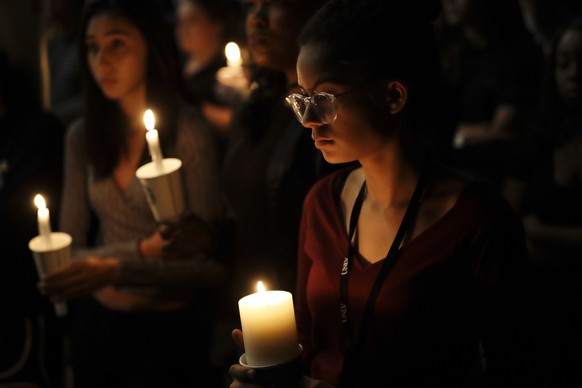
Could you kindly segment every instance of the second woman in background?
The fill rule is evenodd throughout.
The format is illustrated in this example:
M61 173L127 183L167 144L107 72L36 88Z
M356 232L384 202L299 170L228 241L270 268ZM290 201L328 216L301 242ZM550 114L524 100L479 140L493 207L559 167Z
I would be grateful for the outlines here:
M298 53L297 36L304 24L324 1L277 1L252 0L245 2L247 10L246 28L248 48L257 67L255 81L258 86L251 95L250 101L243 106L237 117L229 137L229 143L223 169L226 195L235 217L237 227L235 240L235 300L249 293L258 279L262 279L270 287L290 290L294 289L296 260L297 240L302 203L307 192L320 174L321 158L312 147L309 133L302 128L283 99L295 87L297 80L295 65Z
M178 74L171 30L163 22L163 12L155 7L156 3L132 0L93 1L87 5L82 22L81 67L84 78L85 108L83 120L70 128L67 138L61 229L73 236L76 263L60 286L68 286L69 293L79 293L115 273L119 278L133 264L158 262L161 269L165 264L161 261L163 241L135 173L138 167L148 161L143 115L146 108L153 108L164 154L183 160L182 173L187 208L203 221L209 223L219 221L222 215L217 169L216 150L211 131L200 112L183 108L178 91ZM189 295L178 295L159 288L120 288L106 285L76 304L72 318L72 360L76 387L191 387L194 374L198 383L205 368L209 336L204 334L208 327Z

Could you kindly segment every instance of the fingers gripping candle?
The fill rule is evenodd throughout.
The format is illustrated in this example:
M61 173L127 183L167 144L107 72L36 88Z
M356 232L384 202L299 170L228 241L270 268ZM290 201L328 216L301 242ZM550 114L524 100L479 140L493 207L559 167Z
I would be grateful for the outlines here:
M44 199L41 194L37 194L33 200L38 209L37 215L38 223L39 235L33 238L29 242L29 248L33 253L35 263L39 276L41 276L52 271L56 270L66 264L69 260L72 240L71 236L66 233L58 232L52 232L50 224L50 215ZM62 317L67 314L67 305L63 302L55 302L55 309L57 316Z
M299 348L292 296L288 291L265 291L264 285L260 281L257 285L258 292L244 297L239 300L239 309L244 341L247 363L258 367L288 362L297 356L299 352Z

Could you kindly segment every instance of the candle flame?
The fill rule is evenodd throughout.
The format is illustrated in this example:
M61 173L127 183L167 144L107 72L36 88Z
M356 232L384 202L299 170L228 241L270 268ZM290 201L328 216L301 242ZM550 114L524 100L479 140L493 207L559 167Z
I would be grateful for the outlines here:
M229 42L225 47L225 54L229 65L232 66L239 66L242 64L241 53L239 47L236 43L232 42Z
M153 130L155 126L155 118L153 112L152 113L151 109L147 109L144 114L144 123L147 130Z
M266 292L266 289L262 281L258 281L257 286L257 291L261 293Z
M42 195L41 194L37 194L34 198L34 202L37 208L40 209L45 209L46 207L46 203Z

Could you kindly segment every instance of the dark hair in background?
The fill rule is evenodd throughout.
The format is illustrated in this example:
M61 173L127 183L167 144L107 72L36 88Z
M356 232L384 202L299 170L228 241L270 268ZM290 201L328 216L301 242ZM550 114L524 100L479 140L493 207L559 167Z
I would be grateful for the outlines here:
M289 87L294 85L288 85L283 69L278 70L262 68L254 65L252 80L253 89L249 99L242 109L240 109L237 115L237 123L242 128L245 135L251 141L259 139L261 135L267 128L271 121L273 112L272 105L284 103L284 99L288 92ZM306 12L313 14L329 0L299 0L291 1L287 0L288 6L301 7ZM243 2L243 11L245 5Z
M146 78L146 104L156 113L156 127L160 133L160 139L163 149L170 146L175 142L176 122L180 102L179 69L176 49L171 26L165 19L165 11L161 4L154 0L97 0L88 2L84 10L81 26L80 47L80 63L83 80L85 105L84 116L84 142L89 163L93 166L96 178L103 178L109 175L118 163L121 155L127 152L127 142L128 122L117 103L105 97L92 76L87 59L87 50L84 41L89 22L96 15L108 12L125 18L136 26L143 36L147 49Z
M487 37L494 40L501 40L510 39L528 33L523 20L523 14L518 0L470 0L471 8L467 17L469 23Z
M465 21L458 25L451 25L446 22L444 17L438 21L437 35L440 46L442 65L454 80L459 80L464 67L460 62L462 53L469 45L463 33L463 26L469 24L484 36L492 45L503 45L526 40L530 41L531 37L525 26L519 0L471 0Z
M582 15L580 15L564 25L556 35L553 42L550 57L549 55L545 73L541 105L541 125L545 135L556 144L562 143L570 139L572 134L577 129L569 125L570 111L560 96L555 77L557 65L557 49L560 41L566 32L571 31L577 31L582 32Z
M0 50L0 102L8 113L24 112L30 109L35 109L41 106L30 75L24 69L14 66L10 61L8 57L4 52Z
M436 0L363 0L359 1L341 0L330 0L307 24L300 38L300 45L320 45L327 50L330 60L349 69L355 83L361 83L368 92L373 101L385 108L387 80L402 80L409 89L408 101L403 112L408 118L408 124L412 120L420 124L421 112L430 98L440 77L440 69L439 60L432 22L440 13L440 2Z
M180 3L191 3L203 9L211 21L223 23L223 34L222 38L225 42L233 40L235 41L239 41L242 34L243 26L241 22L241 6L240 1L234 0L175 0L176 6Z

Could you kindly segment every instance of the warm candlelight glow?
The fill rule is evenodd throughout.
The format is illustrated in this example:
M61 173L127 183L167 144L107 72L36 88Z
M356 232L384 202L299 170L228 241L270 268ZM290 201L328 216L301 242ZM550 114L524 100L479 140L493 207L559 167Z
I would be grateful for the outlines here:
M34 202L35 206L39 209L43 209L46 208L46 203L42 195L41 194L37 194L34 198Z
M44 199L42 195L38 194L34 197L34 203L38 209L37 214L38 227L39 235L44 239L47 244L50 244L51 238L50 214L49 210Z
M244 334L244 341L246 360L250 365L263 366L287 362L298 355L299 348L292 296L289 292L274 290L267 291L261 280L257 284L257 292L246 296L239 300L239 308L242 330Z
M228 67L229 66L241 66L242 64L241 52L237 44L233 42L229 42L225 47L225 53L227 60Z
M155 127L155 118L153 112L150 110L152 109L147 109L144 114L144 122L145 126L148 131L153 130Z
M161 165L163 157L160 146L158 131L154 128L155 126L155 118L153 112L149 109L147 109L144 114L144 123L147 130L146 133L146 139L153 162L161 169Z

